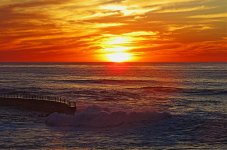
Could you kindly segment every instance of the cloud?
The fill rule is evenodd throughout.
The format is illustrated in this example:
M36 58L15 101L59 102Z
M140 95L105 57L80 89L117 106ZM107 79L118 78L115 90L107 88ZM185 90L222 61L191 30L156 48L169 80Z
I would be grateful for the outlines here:
M45 60L64 61L102 61L102 58L98 59L97 54L103 53L103 50L109 47L105 42L110 43L112 38L117 38L122 42L120 45L115 43L115 47L125 46L127 50L132 53L140 55L141 60L147 61L170 60L178 56L192 56L196 58L202 57L205 60L214 60L210 57L213 55L222 57L227 52L226 44L227 31L226 26L227 22L226 1L220 0L211 0L207 1L201 0L151 0L153 1L143 0L138 1L132 0L106 0L102 1L98 0L67 0L63 1L55 0L24 0L18 1L2 0L0 4L0 61L28 60L31 61ZM129 39L125 41L122 39ZM181 57L187 59L188 57Z
M220 13L218 14L212 14L198 15L188 17L190 18L194 18L203 19L207 19L212 18L210 19L215 18L227 18L227 13Z
M216 7L211 7L199 6L195 6L197 7L185 8L179 8L165 9L157 11L157 12L162 13L176 13L185 12L189 12L198 11L211 9Z

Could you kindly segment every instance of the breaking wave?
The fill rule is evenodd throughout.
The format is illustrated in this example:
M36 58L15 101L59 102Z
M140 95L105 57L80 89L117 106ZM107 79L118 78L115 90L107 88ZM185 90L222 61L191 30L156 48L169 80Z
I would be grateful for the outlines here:
M149 122L156 121L171 117L170 113L164 112L159 112L161 113L155 112L134 112L116 111L112 112L107 109L99 107L100 106L89 106L84 110L80 112L77 112L73 115L62 114L58 113L54 113L49 115L46 120L46 124L50 126L62 126L83 127L91 127L98 128L111 127L115 127L128 124L139 123Z

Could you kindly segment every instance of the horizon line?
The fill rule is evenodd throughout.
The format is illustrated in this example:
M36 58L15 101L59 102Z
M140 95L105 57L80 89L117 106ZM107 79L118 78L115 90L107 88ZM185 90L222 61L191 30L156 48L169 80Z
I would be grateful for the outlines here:
M15 61L16 62L12 61L3 61L1 62L0 60L0 63L108 63L117 64L132 63L227 63L227 61L200 61L202 62L196 61L191 61L191 62L189 61L185 62L181 61L177 62L152 62L153 61L147 62L74 62L58 61L54 62L56 61L50 62L52 61L17 61L19 62Z

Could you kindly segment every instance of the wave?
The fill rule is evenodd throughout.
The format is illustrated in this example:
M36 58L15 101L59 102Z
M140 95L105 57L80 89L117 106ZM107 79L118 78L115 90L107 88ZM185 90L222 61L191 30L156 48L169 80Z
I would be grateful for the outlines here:
M139 88L130 88L128 89L139 90L143 90L147 92L148 91L152 92L156 93L154 92L167 93L183 93L187 94L202 95L220 95L225 94L223 95L227 94L227 90L223 89L210 89L194 88L190 88L174 87L143 87Z
M154 92L168 92L166 93L173 92L178 92L182 90L181 88L171 87L142 87L139 89L146 90L150 90Z
M145 83L150 82L155 83L153 82L157 82L159 81L151 80L134 80L130 79L132 80L128 79L130 80L114 79L79 79L77 80L53 80L53 82L58 82L71 83L75 83L82 84L80 83L89 84L132 84Z
M98 128L111 127L115 127L128 124L138 123L142 123L147 122L156 121L171 117L171 114L170 114L166 112L139 112L113 111L114 112L109 111L109 109L100 107L95 105L87 107L84 111L78 112L77 112L73 115L69 115L57 113L50 114L47 118L46 120L46 124L50 126L62 126L83 127L91 127Z
M227 90L221 89L186 89L182 91L185 93L199 95L222 95L223 93L223 95L227 94Z

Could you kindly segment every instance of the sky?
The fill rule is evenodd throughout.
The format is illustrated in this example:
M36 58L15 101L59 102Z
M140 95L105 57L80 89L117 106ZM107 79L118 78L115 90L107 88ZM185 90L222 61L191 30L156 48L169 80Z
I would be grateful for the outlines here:
M1 0L0 7L0 62L92 62L113 61L158 62L227 62L227 0Z

